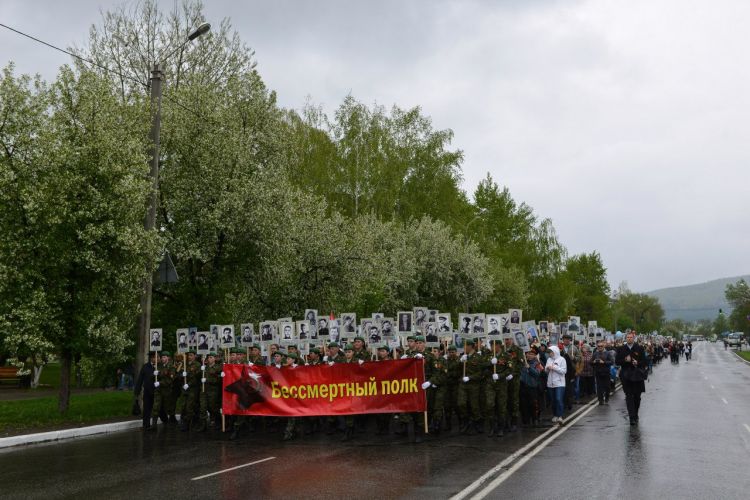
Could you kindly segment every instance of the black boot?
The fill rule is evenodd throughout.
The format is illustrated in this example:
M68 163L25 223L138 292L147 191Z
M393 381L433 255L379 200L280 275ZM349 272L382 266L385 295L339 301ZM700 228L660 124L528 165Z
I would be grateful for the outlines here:
M151 428L152 426L155 430L157 427L159 418L157 417L152 417L151 422Z
M207 429L206 422L205 420L201 420L199 424L195 430L197 432L205 432Z
M168 423L173 424L177 424L178 421L177 420L175 415L173 414L171 415L169 415L168 422Z
M516 418L515 416L511 418L511 423L510 432L513 432L511 433L517 432L517 416Z
M505 419L499 419L497 423L497 429L495 435L497 437L503 437L504 435L504 431L503 431L505 423Z
M341 442L346 442L350 441L353 437L354 433L354 428L352 427L347 427L345 431L344 435L341 440Z

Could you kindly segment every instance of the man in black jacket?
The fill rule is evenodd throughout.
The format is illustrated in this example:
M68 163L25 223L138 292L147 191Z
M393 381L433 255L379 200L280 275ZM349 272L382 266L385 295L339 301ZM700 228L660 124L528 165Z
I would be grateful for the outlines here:
M594 369L594 373L596 384L596 388L599 405L608 405L608 401L610 393L610 369L613 363L614 357L612 352L606 350L604 341L598 340L596 350L592 353L591 364Z
M626 403L630 421L630 425L635 425L639 422L638 413L640 405L641 393L645 392L645 368L647 368L647 363L645 353L641 345L635 342L635 331L630 331L626 337L626 343L617 349L615 363L621 367L620 376L623 390L626 396Z
M143 390L142 414L143 430L149 431L155 429L151 424L151 417L154 401L155 378L154 374L155 368L155 360L156 352L149 352L149 360L141 368L135 385L134 394L137 399L140 394Z

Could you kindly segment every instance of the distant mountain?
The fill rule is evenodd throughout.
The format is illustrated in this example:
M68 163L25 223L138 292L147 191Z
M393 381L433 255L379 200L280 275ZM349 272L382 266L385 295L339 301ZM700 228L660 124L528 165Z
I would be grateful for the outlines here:
M725 299L724 293L727 284L736 282L743 278L750 283L750 275L724 278L693 285L667 288L646 292L647 295L658 298L665 311L666 320L679 318L688 321L694 321L702 319L715 319L720 308L727 314L732 311Z

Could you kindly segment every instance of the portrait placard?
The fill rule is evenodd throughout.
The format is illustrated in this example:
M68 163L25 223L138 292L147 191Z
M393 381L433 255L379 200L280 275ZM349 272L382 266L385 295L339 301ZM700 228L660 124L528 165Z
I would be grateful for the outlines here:
M551 331L549 335L549 345L558 345L560 342L560 336L559 332L555 331Z
M177 352L181 354L187 353L189 350L189 337L188 339L189 332L188 328L181 328L176 330L176 338Z
M397 313L398 321L398 333L406 335L407 334L411 334L413 331L413 311L400 311Z
M155 329L150 329L150 351L162 351L162 329L159 328Z
M363 329L363 336L367 341L368 343L379 346L384 344L383 343L380 324L377 320L373 319L366 323L367 325L366 329Z
M256 342L256 337L254 331L254 325L251 323L245 323L241 324L240 333L241 331L240 342L241 347L251 347L254 342Z
M446 313L438 312L437 317L437 324L438 334L446 336L451 338L453 331L453 327L451 319L451 313Z
M439 312L438 310L434 309L428 309L427 314L427 321L430 322L437 322L437 316Z
M563 336L568 334L568 323L566 322L560 322L558 326L558 333L560 334L560 338L564 337Z
M390 340L395 338L396 334L396 329L394 326L394 319L389 317L382 317L380 325L380 331L382 336L384 340Z
M458 332L465 336L462 338L471 338L472 328L472 315L467 313L459 313L459 319Z
M300 320L296 322L296 336L295 338L301 341L307 341L311 339L311 334L310 329L311 325L307 319L303 319L305 320Z
M188 328L188 344L190 348L195 348L197 345L197 331L198 331L197 327L193 326Z
M328 316L323 315L318 317L317 337L322 338L325 342L330 336L330 329L329 325L330 319Z
M234 325L221 325L221 335L220 339L219 344L221 348L226 349L235 347Z
M488 339L493 339L498 340L502 338L501 335L502 335L503 315L497 314L491 314L487 315L487 319Z
M259 332L261 342L269 343L277 340L276 321L264 321L259 324L260 334Z
M210 351L212 345L210 332L197 332L197 354L202 355L207 355Z
M538 341L539 337L535 320L530 320L522 323L523 329L526 335L527 340L530 344Z
M349 339L353 339L356 335L357 317L356 313L343 313L339 319L340 335L345 338Z
M211 346L218 346L219 335L219 331L220 325L210 325L210 336L213 338L214 342Z
M509 309L508 313L510 317L510 324L513 325L520 325L522 322L522 310L520 309Z
M485 323L485 313L477 313L472 315L472 334L479 338L486 338Z
M576 316L570 316L568 323L568 333L572 335L578 334L581 329L580 317Z
M538 325L538 331L540 338L549 338L549 330L548 321L540 321Z
M522 328L520 329L512 328L512 332L514 343L525 352L528 352L530 349L526 333Z
M423 323L427 321L428 308L424 307L413 307L414 316L413 325L415 332L418 332L422 326Z
M283 344L287 345L297 340L295 333L295 326L293 322L289 321L279 322L279 341Z
M340 333L339 320L335 318L328 318L328 342L334 342L338 343L340 338Z
M439 346L439 339L437 329L437 323L433 322L425 322L423 325L423 334L425 338L426 345L429 347Z

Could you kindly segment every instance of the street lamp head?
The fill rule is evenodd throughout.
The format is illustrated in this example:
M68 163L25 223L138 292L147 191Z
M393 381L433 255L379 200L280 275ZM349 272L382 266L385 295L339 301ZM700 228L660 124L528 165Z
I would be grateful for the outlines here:
M210 23L205 22L200 25L192 32L188 36L188 41L191 41L201 36L210 31L211 26Z

